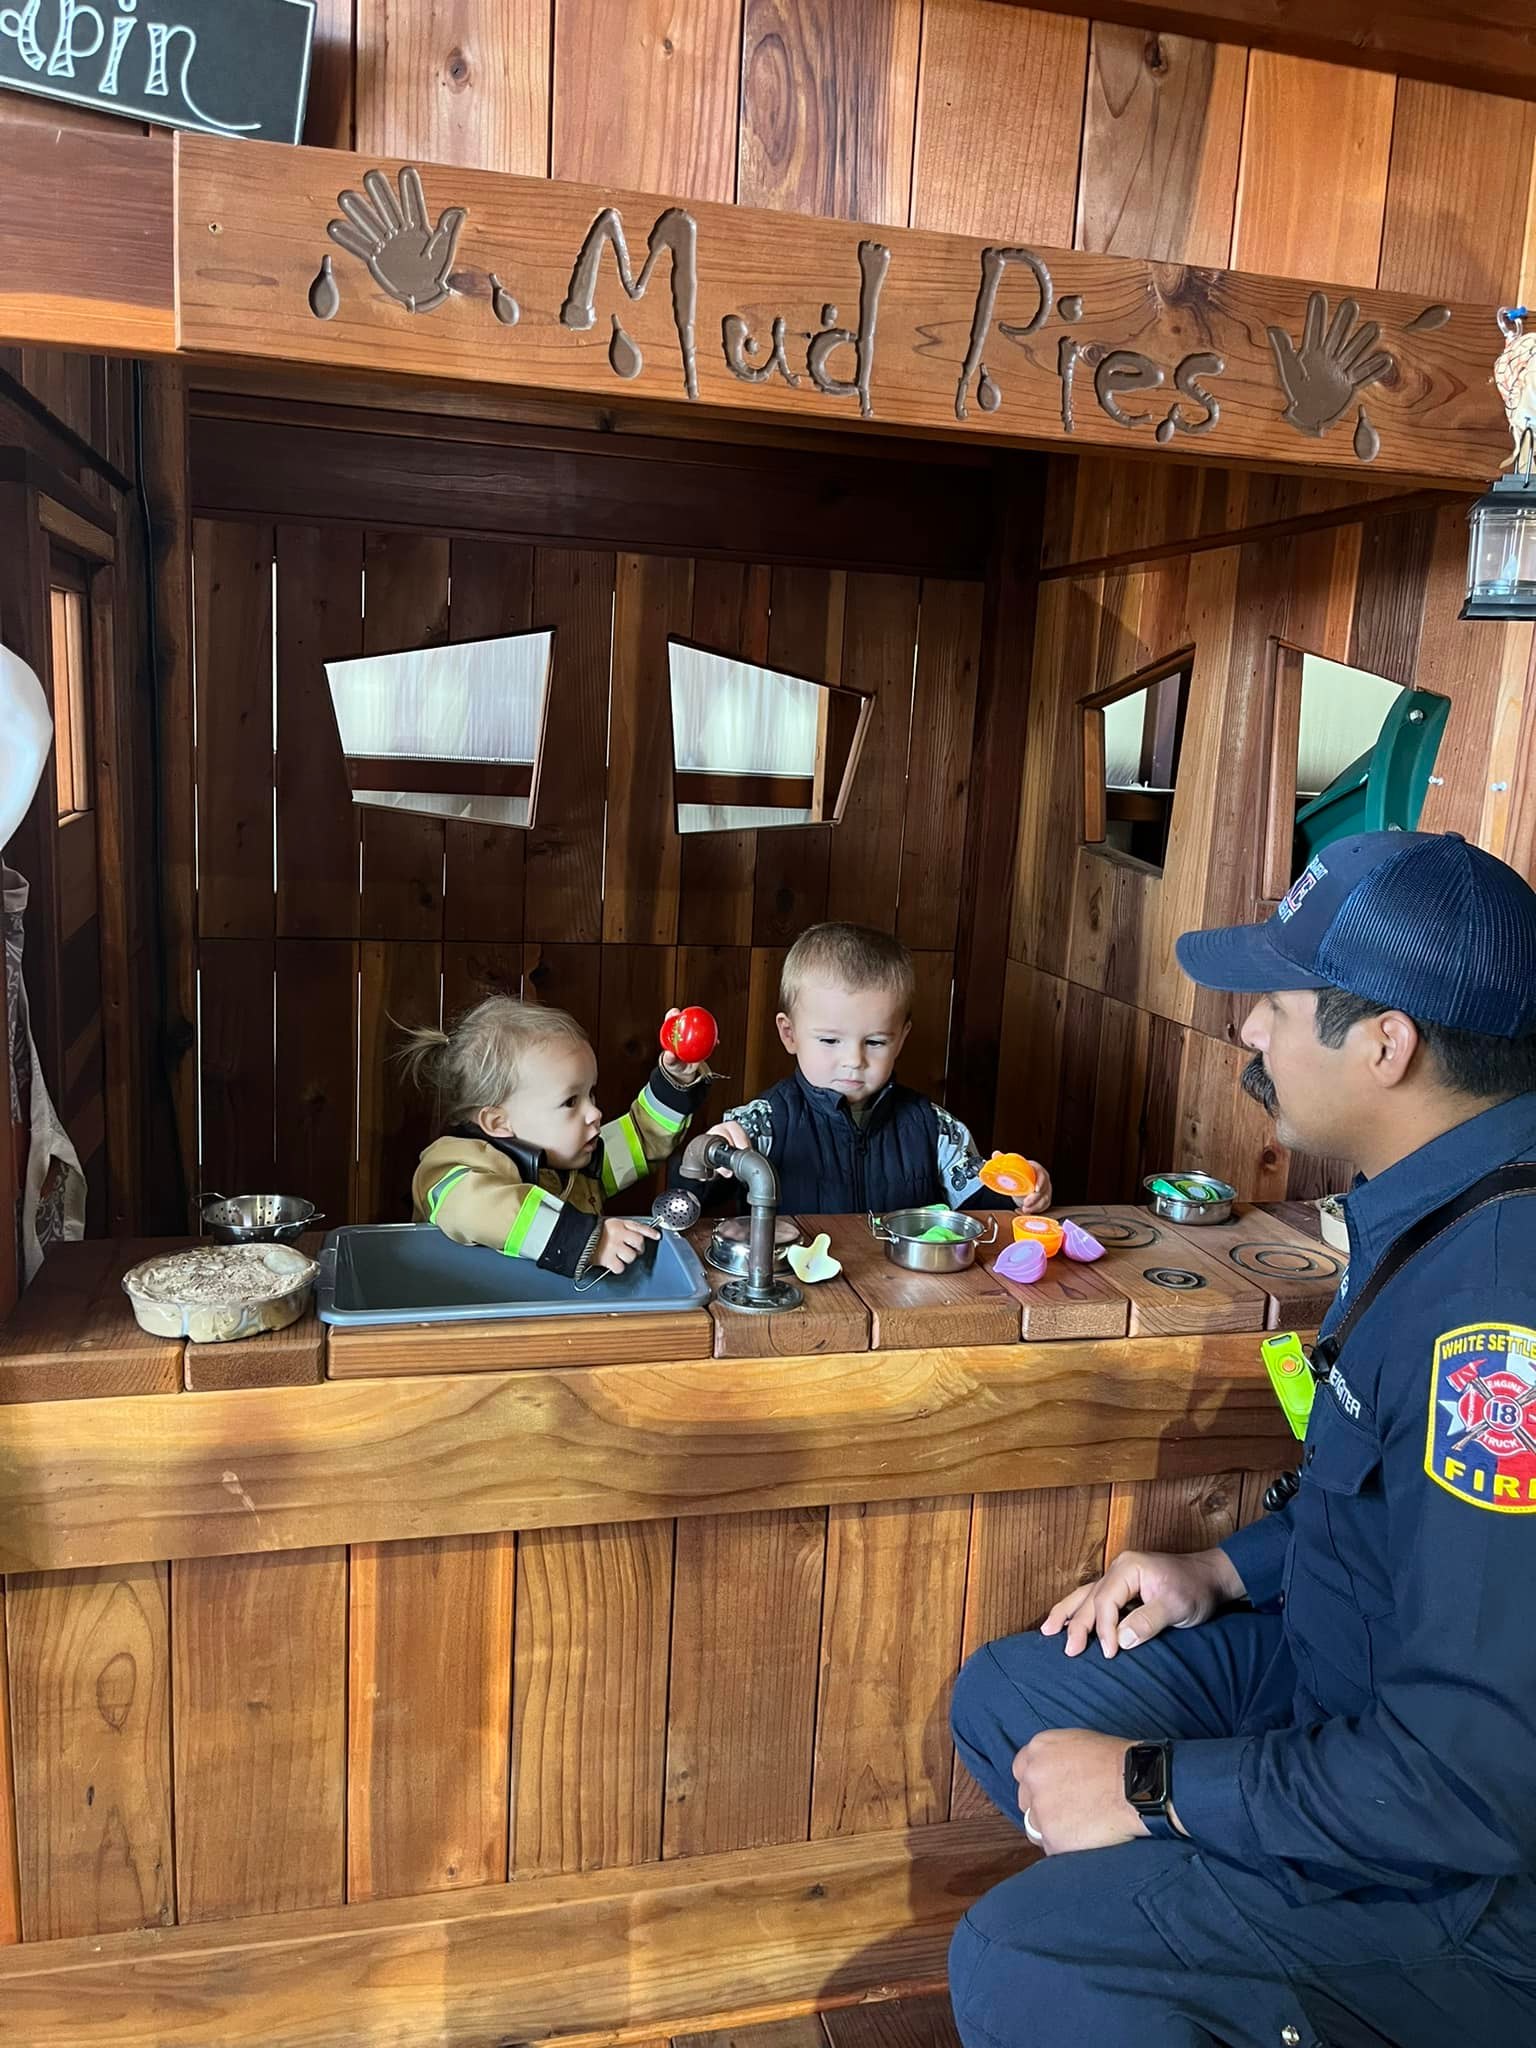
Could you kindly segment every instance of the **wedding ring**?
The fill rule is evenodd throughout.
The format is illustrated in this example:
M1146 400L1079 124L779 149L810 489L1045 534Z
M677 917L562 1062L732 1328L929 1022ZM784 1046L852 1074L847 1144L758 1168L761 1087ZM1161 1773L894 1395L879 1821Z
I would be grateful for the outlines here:
M1034 1845L1043 1845L1044 1839L1043 1835L1034 1824L1032 1808L1026 1808L1023 1817L1023 1825L1027 1837Z

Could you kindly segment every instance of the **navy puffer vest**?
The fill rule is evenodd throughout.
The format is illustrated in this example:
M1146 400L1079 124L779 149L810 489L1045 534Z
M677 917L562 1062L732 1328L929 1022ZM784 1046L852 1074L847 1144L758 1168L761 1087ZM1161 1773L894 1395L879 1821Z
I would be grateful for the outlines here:
M789 1213L836 1213L885 1212L945 1199L937 1166L938 1118L932 1102L894 1081L875 1099L862 1126L855 1123L846 1100L839 1093L810 1086L797 1071L768 1091L765 1099L772 1111L772 1140L769 1155L779 1178L781 1207Z

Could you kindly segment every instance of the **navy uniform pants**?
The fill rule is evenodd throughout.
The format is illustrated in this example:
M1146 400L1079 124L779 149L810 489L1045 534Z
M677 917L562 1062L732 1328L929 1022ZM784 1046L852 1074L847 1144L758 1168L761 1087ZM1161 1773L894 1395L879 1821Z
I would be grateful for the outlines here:
M956 1930L950 1957L950 1992L966 2048L1462 2048L1529 2048L1536 2040L1536 1883L1460 1880L1428 1893L1387 1892L1300 1905L1266 1878L1177 1841L1139 1839L1123 1846L1044 1858L981 1898ZM1140 1739L1217 1737L1261 1731L1290 1722L1294 1675L1278 1616L1239 1612L1104 1659L1095 1642L1079 1659L1065 1658L1062 1637L1018 1636L988 1644L969 1660L957 1680L952 1717L957 1746L970 1772L1006 1815L1020 1822L1011 1764L1018 1749L1044 1728L1080 1727Z

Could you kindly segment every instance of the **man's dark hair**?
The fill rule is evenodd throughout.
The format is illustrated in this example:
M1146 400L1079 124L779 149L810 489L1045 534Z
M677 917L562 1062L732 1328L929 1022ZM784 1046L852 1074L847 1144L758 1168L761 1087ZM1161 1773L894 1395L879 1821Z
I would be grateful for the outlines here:
M1469 1097L1487 1101L1507 1099L1536 1089L1536 1036L1505 1038L1449 1028L1413 1019L1417 1032L1444 1085ZM1319 1041L1329 1047L1340 1047L1354 1023L1387 1013L1392 1007L1334 987L1317 990L1315 1028Z

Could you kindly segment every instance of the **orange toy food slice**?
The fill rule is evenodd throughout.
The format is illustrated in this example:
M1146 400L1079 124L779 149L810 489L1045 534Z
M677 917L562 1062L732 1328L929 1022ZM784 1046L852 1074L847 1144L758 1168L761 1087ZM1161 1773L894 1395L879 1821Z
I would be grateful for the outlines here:
M1013 1220L1013 1234L1016 1242L1033 1242L1041 1247L1048 1258L1056 1256L1061 1250L1064 1240L1064 1231L1061 1223L1049 1216L1016 1216Z
M992 1191L1014 1197L1026 1196L1032 1193L1038 1184L1038 1177L1034 1168L1028 1160L1016 1153L1003 1153L987 1161L979 1169L979 1179Z

